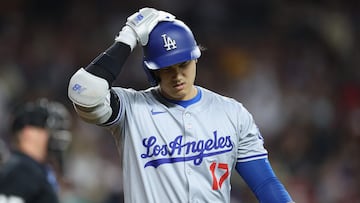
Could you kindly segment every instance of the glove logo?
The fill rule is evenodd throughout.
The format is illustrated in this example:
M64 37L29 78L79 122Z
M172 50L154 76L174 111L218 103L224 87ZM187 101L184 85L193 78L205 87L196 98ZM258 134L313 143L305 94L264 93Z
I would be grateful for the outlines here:
M137 22L135 23L139 23L144 17L142 14L138 14L136 17L135 21Z
M72 90L78 93L79 94L81 94L85 89L86 91L86 88L81 86L80 84L75 84L72 88Z
M164 45L164 49L165 47L167 51L169 51L177 48L176 43L177 42L165 34L161 35L161 36L163 39Z

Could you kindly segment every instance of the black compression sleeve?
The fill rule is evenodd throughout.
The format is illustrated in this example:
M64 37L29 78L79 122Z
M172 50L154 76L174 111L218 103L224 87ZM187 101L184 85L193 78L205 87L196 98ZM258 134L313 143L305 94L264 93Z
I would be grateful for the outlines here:
M120 107L120 102L119 98L113 89L111 89L110 92L110 105L112 109L112 111L113 111L111 116L106 123L107 123L111 122L115 120L119 113Z
M109 86L111 86L113 82L119 74L121 70L123 65L130 54L131 50L130 46L121 42L115 42L114 44L109 47L106 51L101 54L90 63L85 69L89 72L95 75L104 79L108 82Z

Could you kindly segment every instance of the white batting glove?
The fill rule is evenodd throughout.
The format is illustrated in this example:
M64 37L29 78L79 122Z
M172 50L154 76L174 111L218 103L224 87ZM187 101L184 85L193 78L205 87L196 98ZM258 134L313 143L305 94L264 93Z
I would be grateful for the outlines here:
M158 22L163 21L173 21L176 17L171 14L163 11L159 11L153 8L143 8L129 17L128 18L126 24L127 25L133 29L136 34L137 40L143 47L147 44L149 36L150 33L157 24Z
M125 25L119 33L115 38L115 41L124 43L130 46L131 50L132 51L135 47L137 43L137 36L133 29L126 25Z

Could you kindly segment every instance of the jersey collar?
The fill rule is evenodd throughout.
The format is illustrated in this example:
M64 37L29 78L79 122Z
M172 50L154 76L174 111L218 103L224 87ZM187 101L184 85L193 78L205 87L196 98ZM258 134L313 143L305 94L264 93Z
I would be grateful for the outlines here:
M171 103L179 105L183 107L184 108L185 108L193 104L197 103L201 99L202 95L201 89L198 87L196 87L198 91L197 90L197 94L194 98L187 100L174 100L163 97L165 100Z

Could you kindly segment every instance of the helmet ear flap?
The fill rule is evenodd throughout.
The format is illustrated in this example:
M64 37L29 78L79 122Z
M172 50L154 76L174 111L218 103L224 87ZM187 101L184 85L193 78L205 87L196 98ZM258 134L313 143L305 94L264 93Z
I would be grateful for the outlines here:
M144 61L143 63L143 68L146 74L148 80L151 86L155 86L158 85L158 81L159 82L157 77L155 75L152 69L151 71L146 65Z

